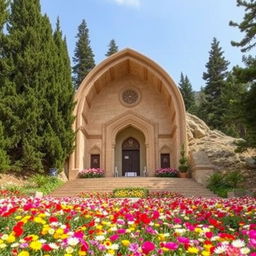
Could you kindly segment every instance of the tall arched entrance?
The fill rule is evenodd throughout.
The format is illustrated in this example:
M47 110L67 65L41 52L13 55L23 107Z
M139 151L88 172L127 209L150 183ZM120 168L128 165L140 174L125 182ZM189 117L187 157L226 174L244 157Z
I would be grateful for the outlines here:
M81 84L75 96L76 106L74 112L76 118L73 128L76 133L75 148L69 159L69 179L75 178L79 170L91 167L92 163L97 160L98 165L105 170L105 176L113 177L118 169L118 176L122 176L126 167L122 166L122 157L124 162L126 156L133 159L138 158L138 152L122 154L126 144L123 144L126 139L133 138L134 146L136 140L139 144L139 170L134 167L126 170L136 169L138 175L142 176L144 167L147 171L147 176L154 176L155 169L165 166L166 158L169 166L177 169L179 164L180 150L183 144L187 147L186 134L185 107L181 94L171 77L158 65L153 61L132 49L125 49L111 56L98 65L89 73ZM128 129L135 129L134 134Z
M123 142L122 147L122 176L140 176L140 145L138 141L134 138L133 137L129 137Z
M143 133L139 130L131 126L123 129L116 135L115 152L115 168L118 172L118 176L143 176L143 171L146 165L146 154L145 137Z

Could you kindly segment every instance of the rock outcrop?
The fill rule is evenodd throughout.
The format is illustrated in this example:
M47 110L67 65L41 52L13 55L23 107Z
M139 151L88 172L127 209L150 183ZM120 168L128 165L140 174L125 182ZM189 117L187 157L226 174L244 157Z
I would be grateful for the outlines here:
M212 167L213 171L222 171L226 172L230 171L239 170L247 177L248 186L254 186L256 189L256 171L255 167L256 163L253 157L256 155L256 150L248 150L243 153L236 153L235 151L237 147L236 143L242 139L239 139L228 136L221 132L216 130L211 130L206 124L206 123L197 117L188 113L187 114L187 128L188 142L190 153L190 157L197 153L197 158L201 151L203 155L206 154Z

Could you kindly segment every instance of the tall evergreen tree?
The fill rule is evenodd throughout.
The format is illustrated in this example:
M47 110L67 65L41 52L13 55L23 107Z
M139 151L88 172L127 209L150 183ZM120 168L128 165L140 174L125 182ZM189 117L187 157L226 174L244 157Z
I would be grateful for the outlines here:
M195 100L194 93L192 89L192 86L187 76L188 75L184 76L182 72L181 75L180 81L179 85L179 88L183 97L186 109L188 112L192 113L195 107Z
M2 100L4 95L3 93L3 89L6 77L5 75L6 71L5 59L4 54L4 47L5 36L3 32L3 29L6 24L8 15L7 8L7 1L5 0L0 0L0 71L0 108L4 106L3 105L1 98ZM4 130L4 127L1 121L1 114L0 116L0 172L9 169L10 165L9 167L10 162L9 157L7 154L8 142L9 142Z
M224 112L223 110L222 123L223 125L222 130L228 135L235 137L245 137L246 133L245 120L243 114L243 102L246 92L246 86L238 80L233 70L228 76L226 82L224 89L223 87L221 98L222 98L223 106Z
M252 48L256 46L255 34L256 34L255 26L256 22L256 14L255 16L256 10L256 4L255 0L237 0L237 6L244 7L245 9L245 14L243 20L240 24L236 23L237 22L230 21L230 25L236 27L238 27L241 32L245 34L244 38L239 42L231 41L233 42L231 42L233 46L242 47L240 51L245 52L251 50Z
M73 108L73 92L71 84L71 79L68 56L64 50L66 46L62 40L62 49L57 43L57 34L54 38L48 16L42 16L40 8L39 0L14 0L11 5L11 13L9 19L7 41L4 45L5 61L7 69L6 76L2 92L4 97L0 101L0 115L4 131L9 140L7 151L12 169L31 171L39 171L46 170L50 167L54 167L61 168L65 159L72 149L72 143L71 120L68 124L67 119L73 120L71 113Z
M92 49L90 45L89 34L89 30L88 28L85 20L82 20L82 23L80 24L78 28L78 32L76 38L78 39L76 43L76 46L73 59L75 65L73 67L73 78L74 86L77 90L82 81L86 76L93 68L95 66L94 55Z
M104 55L108 57L117 52L118 52L118 47L114 39L112 39L109 44L109 48L107 53Z
M254 52L254 55L244 56L243 60L246 66L245 68L236 68L235 73L239 81L239 82L247 84L248 89L244 98L243 103L243 112L242 114L245 119L245 123L247 128L247 141L244 146L247 147L256 147L256 99L256 57ZM231 21L230 24L231 26L235 26L239 28L239 30L245 34L243 39L239 42L231 42L233 46L241 47L241 51L244 52L252 50L256 45L256 40L255 42L256 34L256 2L253 0L237 0L237 6L245 8L245 14L241 23L240 24Z
M53 36L55 47L54 51L55 53L55 63L54 67L55 79L54 89L50 83L47 92L47 102L48 100L47 108L44 109L45 131L43 136L44 138L43 146L45 155L44 159L47 164L47 167L61 167L64 162L71 152L73 147L74 133L72 129L72 126L74 119L72 115L74 106L73 95L74 97L74 90L72 84L70 62L67 50L66 40L63 39L62 32L60 28L60 23L58 18L56 28ZM48 118L50 114L51 118Z
M227 76L228 72L227 71L229 63L224 57L222 49L219 45L219 42L215 37L211 45L211 49L209 53L209 60L206 65L207 71L203 73L203 79L206 81L206 85L203 90L205 98L205 100L202 104L200 108L201 114L202 112L202 117L211 128L218 129L222 130L222 126L223 104L221 96L222 90L225 85L225 80Z

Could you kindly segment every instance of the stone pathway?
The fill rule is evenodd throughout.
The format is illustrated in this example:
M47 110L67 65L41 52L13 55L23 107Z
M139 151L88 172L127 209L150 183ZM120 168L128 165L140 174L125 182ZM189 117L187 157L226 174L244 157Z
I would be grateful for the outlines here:
M83 179L78 179L69 181L52 193L51 195L58 197L75 196L82 192L112 192L114 188L137 187L141 187L149 189L151 191L166 191L177 192L182 194L187 197L193 197L191 196L202 197L218 197L210 191L208 189L197 183L193 179L183 178L168 178L146 177L123 177L113 178L107 177L105 178Z

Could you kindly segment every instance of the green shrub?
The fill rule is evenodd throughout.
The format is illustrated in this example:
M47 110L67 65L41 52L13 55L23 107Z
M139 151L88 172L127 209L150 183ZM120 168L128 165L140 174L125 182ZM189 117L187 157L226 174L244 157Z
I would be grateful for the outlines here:
M209 178L207 188L208 188L216 194L221 197L227 197L227 193L230 191L239 187L239 183L244 181L244 178L240 171L232 171L232 172L225 173L227 174L217 172L215 173Z
M132 188L122 188L114 189L113 192L113 197L118 198L134 198L132 197L140 198L144 198L148 197L149 191L148 189L142 188L134 188L130 187Z

